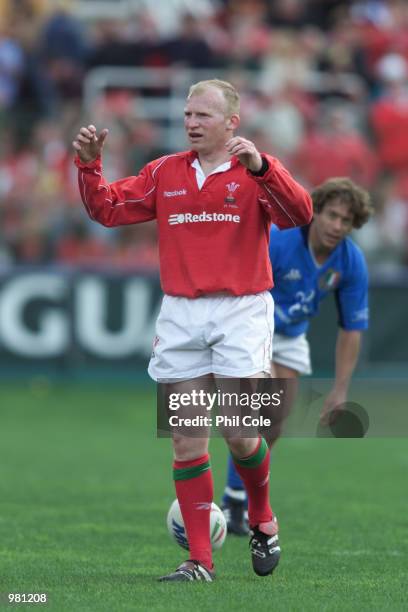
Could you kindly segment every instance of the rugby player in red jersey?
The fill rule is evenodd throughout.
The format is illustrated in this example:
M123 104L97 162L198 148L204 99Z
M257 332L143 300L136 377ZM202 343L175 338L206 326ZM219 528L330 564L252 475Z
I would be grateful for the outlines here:
M215 79L197 83L190 88L184 112L184 123L191 150L167 155L148 163L137 176L124 178L109 184L102 174L101 154L108 132L105 128L98 133L94 125L82 126L73 143L79 175L79 186L82 199L90 218L106 226L115 226L157 220L160 257L160 273L164 298L157 322L154 349L148 370L153 380L168 383L171 393L184 393L208 385L212 377L243 378L260 378L269 376L273 324L272 275L268 249L270 229L272 222L282 229L310 223L312 213L311 198L275 157L258 151L252 142L234 134L240 123L238 93L231 84ZM188 536L190 557L173 572L159 579L165 581L213 580L215 576L211 550L209 525L213 486L208 450L208 433L199 438L175 432L173 436L174 458L173 470L176 492ZM269 502L269 449L262 437L225 437L234 461L248 493L252 562L255 573L263 576L271 574L278 563L280 552L276 521Z

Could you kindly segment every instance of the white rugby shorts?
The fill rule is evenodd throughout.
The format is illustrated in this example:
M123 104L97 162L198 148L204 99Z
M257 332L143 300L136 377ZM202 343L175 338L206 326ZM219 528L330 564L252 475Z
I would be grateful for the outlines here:
M291 337L275 333L274 335L272 349L272 361L292 369L302 374L308 375L312 373L309 342L308 341L305 334L293 337Z
M258 294L239 296L215 294L192 299L183 297L164 296L160 312L156 324L156 335L153 345L153 351L148 369L149 375L158 382L167 382L175 380L186 380L205 375L212 374L237 378L250 376L262 372L270 373L270 360L274 323L273 300L269 290Z

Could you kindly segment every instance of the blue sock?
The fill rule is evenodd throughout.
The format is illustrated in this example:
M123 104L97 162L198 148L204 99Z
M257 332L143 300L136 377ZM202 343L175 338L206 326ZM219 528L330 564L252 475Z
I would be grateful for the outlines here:
M247 502L247 497L244 485L241 478L237 472L233 460L230 454L228 460L227 481L226 486L224 492L223 500L224 504L230 498L234 499L238 501Z

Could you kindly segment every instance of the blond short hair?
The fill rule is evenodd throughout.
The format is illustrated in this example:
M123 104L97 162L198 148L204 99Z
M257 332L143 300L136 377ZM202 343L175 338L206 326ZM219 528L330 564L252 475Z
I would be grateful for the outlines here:
M221 91L226 102L227 112L231 115L235 114L239 116L240 106L240 98L238 92L231 83L218 79L210 79L197 82L190 87L187 99L189 99L194 95L198 95L204 93L209 88L214 87Z

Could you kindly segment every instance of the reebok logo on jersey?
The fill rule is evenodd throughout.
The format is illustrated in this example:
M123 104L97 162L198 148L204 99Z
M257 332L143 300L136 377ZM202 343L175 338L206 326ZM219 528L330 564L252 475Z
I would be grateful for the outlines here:
M290 280L294 281L299 280L303 277L302 276L299 270L294 268L293 268L283 277L285 281L286 280Z
M164 191L163 193L164 197L171 197L182 196L187 195L187 190L183 188L184 189L179 190L169 191Z
M209 213L203 212L199 214L185 213L178 213L169 215L168 221L170 225L175 225L187 223L216 222L229 222L240 223L240 216L236 215L221 213Z

